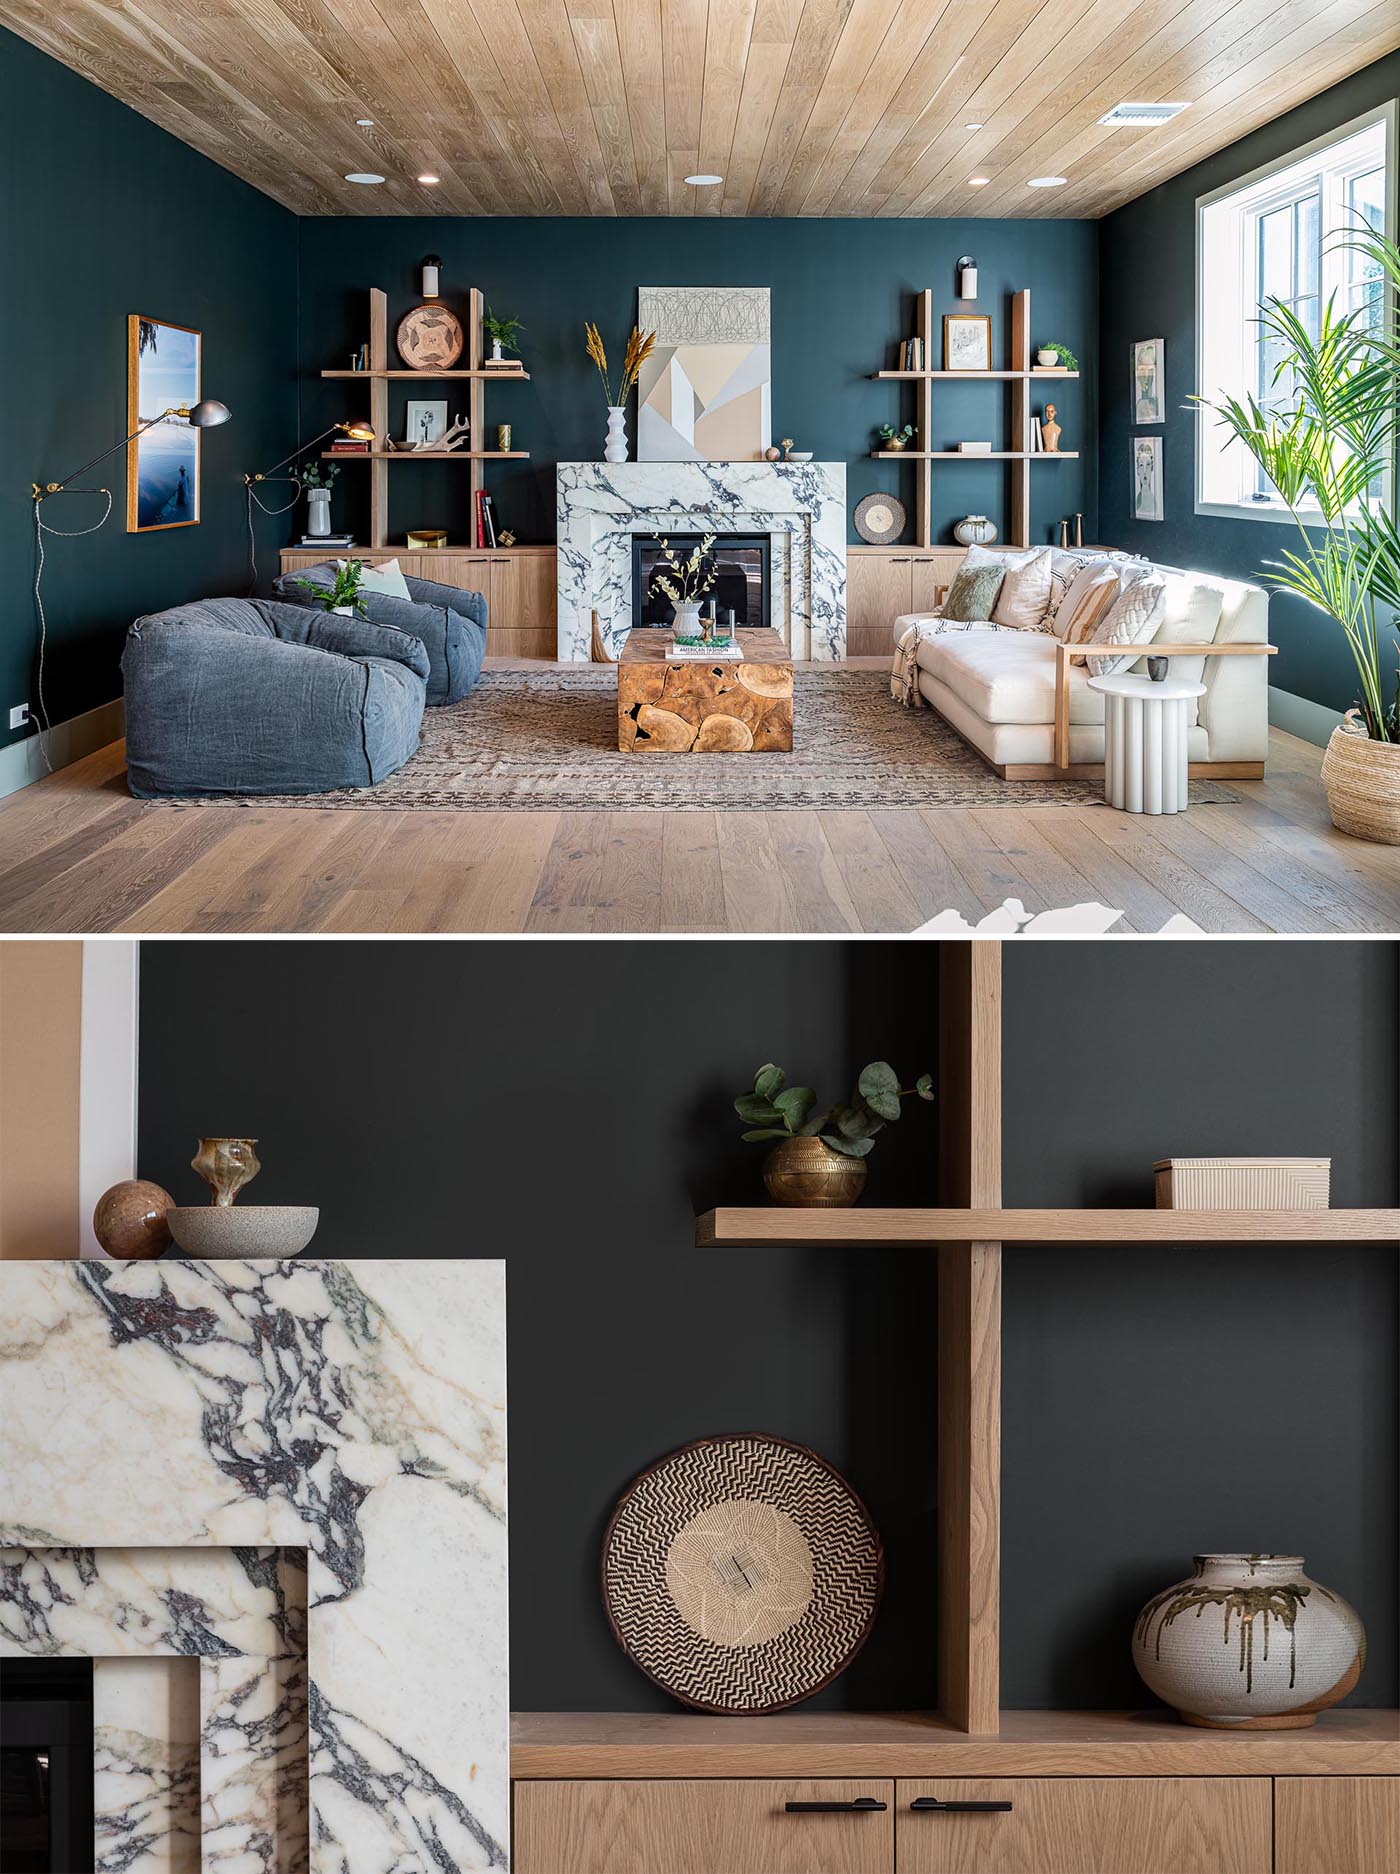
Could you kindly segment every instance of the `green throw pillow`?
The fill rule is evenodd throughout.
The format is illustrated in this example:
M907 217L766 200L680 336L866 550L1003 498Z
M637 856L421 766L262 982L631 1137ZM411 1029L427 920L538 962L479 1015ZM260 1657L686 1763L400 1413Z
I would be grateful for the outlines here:
M957 622L988 622L1006 573L1001 566L981 565L959 569L942 605L942 617Z

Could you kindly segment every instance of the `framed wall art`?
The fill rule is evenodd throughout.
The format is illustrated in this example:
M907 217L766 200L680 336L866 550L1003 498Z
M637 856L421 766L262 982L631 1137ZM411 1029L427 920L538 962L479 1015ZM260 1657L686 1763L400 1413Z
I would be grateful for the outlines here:
M1162 438L1139 436L1131 438L1133 489L1133 518L1137 521L1160 521L1164 520L1162 475Z
M174 417L151 427L127 445L127 531L148 531L198 524L200 516L200 431L187 422ZM200 398L201 334L196 330L133 314L128 317L128 433L173 407L196 405Z
M638 295L638 323L642 332L655 332L655 344L638 378L638 460L758 460L771 443L771 361L770 290L766 287L642 287Z
M1133 344L1132 381L1133 422L1137 424L1161 424L1165 422L1165 390L1164 359L1165 343L1163 339L1151 339Z
M989 371L991 367L991 315L956 314L943 316L943 369L961 371Z

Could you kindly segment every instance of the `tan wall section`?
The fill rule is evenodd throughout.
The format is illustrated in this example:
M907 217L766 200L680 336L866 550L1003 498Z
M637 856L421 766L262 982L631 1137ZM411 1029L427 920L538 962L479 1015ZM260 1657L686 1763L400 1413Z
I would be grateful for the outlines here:
M0 1257L11 1259L69 1258L78 1255L79 1126L80 1110L83 946L79 940L0 941Z

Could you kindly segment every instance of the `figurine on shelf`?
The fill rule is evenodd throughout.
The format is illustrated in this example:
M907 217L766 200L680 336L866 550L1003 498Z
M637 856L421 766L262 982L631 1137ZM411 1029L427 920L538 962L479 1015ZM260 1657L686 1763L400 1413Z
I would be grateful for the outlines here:
M1044 453L1058 453L1061 428L1055 420L1056 408L1055 404L1046 404L1042 421L1041 430Z
M410 453L449 453L463 445L467 440L469 426L467 420L459 415L441 435L432 441L424 441L413 444Z

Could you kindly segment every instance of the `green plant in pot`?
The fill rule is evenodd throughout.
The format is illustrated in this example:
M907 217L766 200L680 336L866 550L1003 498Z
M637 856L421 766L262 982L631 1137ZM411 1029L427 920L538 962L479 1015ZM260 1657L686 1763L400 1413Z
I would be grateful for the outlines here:
M492 361L500 362L505 351L519 353L518 335L525 329L521 320L514 316L498 317L489 308L482 321L483 326L490 338L492 347L491 354Z
M881 1128L900 1119L902 1101L913 1096L930 1103L935 1096L930 1075L921 1075L912 1087L902 1088L892 1066L880 1060L863 1068L849 1103L818 1110L813 1089L787 1086L784 1070L769 1062L756 1071L752 1091L738 1096L734 1109L750 1128L741 1135L745 1141L777 1141L764 1162L764 1182L774 1203L791 1206L845 1207L856 1203L866 1181L865 1161Z
M914 434L914 426L908 422L898 429L888 423L880 426L877 432L885 449L898 451L904 449Z
M1360 680L1358 702L1331 736L1321 772L1332 818L1339 830L1383 843L1400 844L1400 531L1383 492L1396 447L1400 405L1400 246L1369 230L1338 243L1365 257L1381 294L1340 317L1331 298L1320 313L1315 336L1290 306L1272 297L1261 304L1258 325L1281 350L1267 408L1254 398L1197 399L1249 451L1290 512L1299 532L1299 551L1285 551L1281 562L1268 562L1270 583L1305 600L1343 632Z
M1072 372L1077 372L1079 368L1078 359L1071 349L1059 341L1050 341L1039 346L1036 355L1037 365L1044 369L1062 369Z
M365 603L360 589L365 564L357 558L335 565L333 579L329 585L303 579L296 582L303 590L307 591L324 610L342 615L365 616Z

